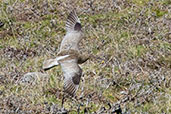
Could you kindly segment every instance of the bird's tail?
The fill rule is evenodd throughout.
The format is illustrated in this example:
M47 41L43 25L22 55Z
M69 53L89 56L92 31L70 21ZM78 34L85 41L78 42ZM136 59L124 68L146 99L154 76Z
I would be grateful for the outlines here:
M54 59L45 60L43 63L43 68L44 70L48 70L54 67L59 65L59 62L57 61L59 61L68 57L69 57L69 55L65 55L63 56L59 56Z

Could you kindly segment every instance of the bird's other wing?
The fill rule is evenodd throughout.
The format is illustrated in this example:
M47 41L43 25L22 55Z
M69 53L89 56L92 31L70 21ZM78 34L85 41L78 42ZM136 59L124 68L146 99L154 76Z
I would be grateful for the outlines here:
M65 60L65 61L60 63L61 65L64 77L64 92L68 93L70 96L75 96L76 92L78 89L82 73L82 70L79 66L76 61L78 60L75 59L71 59L69 60Z
M66 58L70 56L69 55L65 55L63 56L59 56L54 59L45 60L43 63L43 68L44 70L48 70L60 64L59 63L58 61Z
M76 31L81 31L81 27L82 29L80 21L74 9L69 15L66 22L66 28L67 32Z

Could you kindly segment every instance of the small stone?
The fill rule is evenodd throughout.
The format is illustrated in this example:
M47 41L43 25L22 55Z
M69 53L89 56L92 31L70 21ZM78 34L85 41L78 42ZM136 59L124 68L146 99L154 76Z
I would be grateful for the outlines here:
M34 85L37 81L48 77L48 74L43 73L39 72L28 72L30 73L26 73L20 80L20 84L30 84Z
M4 23L0 21L0 28L4 26Z
M125 95L127 95L129 93L125 91L121 91L120 94Z
M57 25L57 21L55 19L51 19L53 20L50 20L50 23L51 27L54 27L54 29Z

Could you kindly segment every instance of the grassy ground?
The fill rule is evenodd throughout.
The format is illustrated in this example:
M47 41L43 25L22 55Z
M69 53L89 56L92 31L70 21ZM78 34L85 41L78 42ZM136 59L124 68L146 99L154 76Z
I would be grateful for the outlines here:
M35 85L22 85L18 82L24 74L28 72L42 72L42 64L45 59L54 58L56 55L62 39L65 34L65 21L67 16L71 9L76 8L82 23L85 34L80 46L83 53L89 53L96 56L81 66L84 74L77 96L81 95L81 88L84 88L83 100L76 101L68 99L64 105L66 109L72 113L76 113L78 106L81 101L80 112L82 113L86 112L93 113L97 112L102 113L118 112L117 108L118 104L123 113L171 113L171 8L171 4L170 0L125 0L121 1L117 0L92 0L88 1L70 0L10 0L0 0L0 19L5 25L0 28L0 113L56 113L60 110L61 100L62 79L61 77L62 73L59 67L54 68L47 72L49 76L48 80L40 81Z

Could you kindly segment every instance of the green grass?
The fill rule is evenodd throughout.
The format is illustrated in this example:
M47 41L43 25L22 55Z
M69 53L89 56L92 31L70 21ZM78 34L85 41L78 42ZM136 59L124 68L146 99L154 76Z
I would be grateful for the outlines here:
M79 16L84 29L84 38L80 46L81 52L93 54L96 58L93 58L82 65L81 66L83 70L85 81L85 85L82 81L80 87L84 86L84 99L81 101L75 101L68 99L64 105L65 109L70 110L71 114L77 113L77 108L80 102L84 104L80 108L80 114L84 113L85 108L89 108L89 114L100 110L100 107L108 107L107 103L110 102L112 104L121 101L129 96L129 100L120 104L123 112L140 113L171 113L171 92L170 88L171 62L170 51L171 53L169 21L171 17L168 10L170 2L169 0L156 1L144 0L135 0L119 1L115 4L120 8L115 7L112 0L107 1L103 0L101 1L95 0L92 4L85 1L76 1L74 2L65 0L61 3L58 1L53 0L47 1L40 0L34 3L32 1L20 0L16 1L8 0L2 0L0 3L0 21L4 22L4 26L0 28L0 77L0 102L0 109L3 109L1 113L5 113L5 110L11 111L15 111L15 107L19 107L19 111L33 111L30 113L53 113L47 109L57 105L59 109L61 105L61 95L57 96L54 92L55 91L61 94L63 83L61 68L59 67L54 68L46 72L50 75L47 80L40 80L34 85L20 85L19 81L24 74L28 72L42 72L42 67L43 61L56 56L62 39L65 34L65 20L72 7L76 7ZM86 107L87 100L91 94L90 102ZM107 89L103 86L112 83ZM81 88L77 92L78 97L81 93ZM112 109L105 112L103 113L110 113ZM101 81L106 79L110 82ZM122 94L123 91L129 94Z

